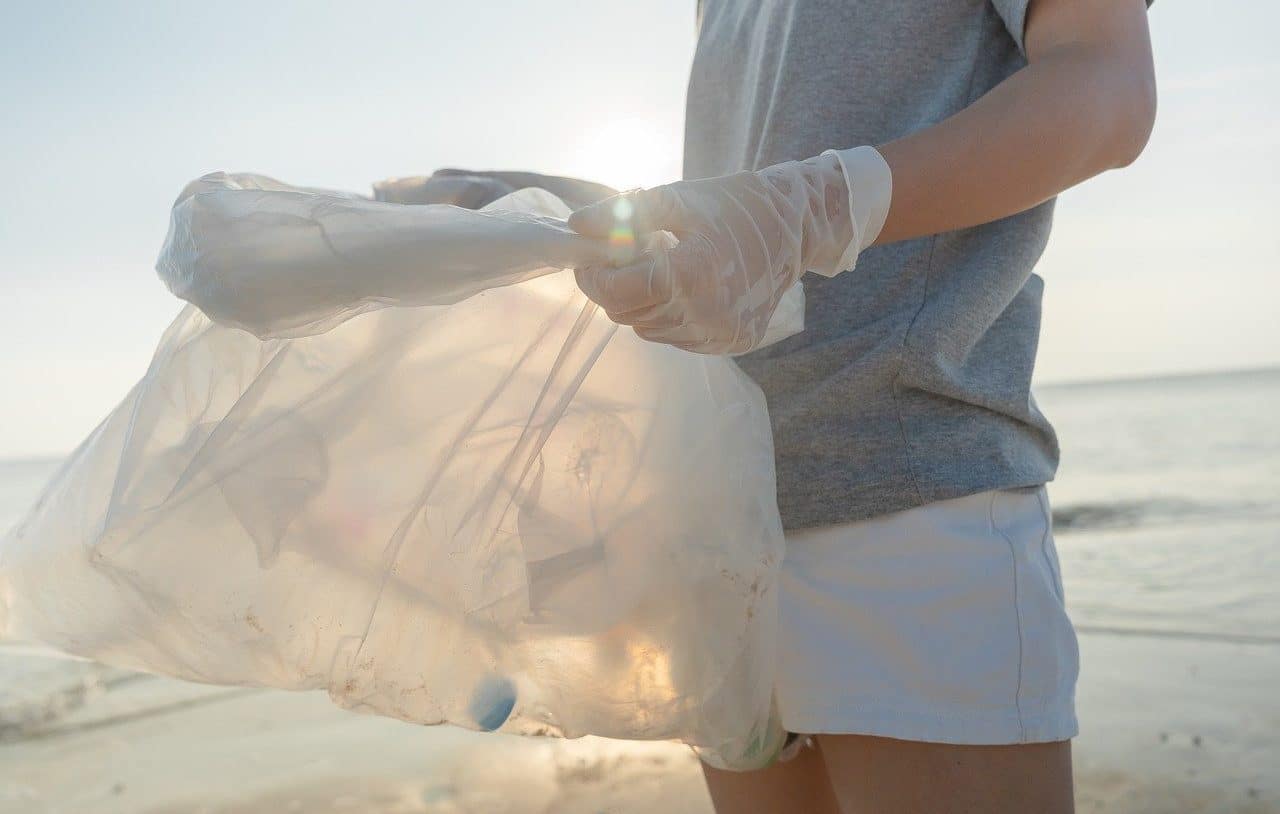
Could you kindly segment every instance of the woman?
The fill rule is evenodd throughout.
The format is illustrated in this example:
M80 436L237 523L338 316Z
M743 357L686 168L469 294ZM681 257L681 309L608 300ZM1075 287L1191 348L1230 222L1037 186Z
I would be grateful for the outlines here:
M780 507L789 537L780 593L781 631L777 703L784 727L803 735L787 759L759 772L705 771L717 812L1071 812L1071 739L1075 734L1076 639L1065 612L1044 487L1057 467L1057 440L1029 392L1037 341L1042 281L1031 272L1048 238L1054 195L1101 172L1131 163L1144 147L1154 120L1155 88L1144 0L704 0L688 98L685 173L687 180L594 204L576 212L569 223L583 234L604 237L624 218L639 231L668 229L681 239L616 268L579 270L581 288L613 317L647 338L702 352L745 352L755 347L781 294L807 270L805 333L740 359L766 393L774 422Z

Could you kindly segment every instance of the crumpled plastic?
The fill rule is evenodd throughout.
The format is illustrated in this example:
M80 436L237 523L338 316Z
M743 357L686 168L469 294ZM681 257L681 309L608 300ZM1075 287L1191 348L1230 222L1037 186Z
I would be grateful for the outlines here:
M177 201L157 270L174 293L190 301L167 330L145 375L67 461L24 521L0 540L0 634L109 664L217 684L325 690L344 707L412 721L529 734L684 740L714 765L745 769L771 761L783 736L771 711L777 578L784 540L776 506L771 433L762 393L730 360L647 343L609 321L576 287L569 267L599 248L566 229L564 203L540 189L524 189L478 212L450 206L411 206L286 185L261 176L218 174L193 182ZM776 337L798 330L803 305L794 296L779 314Z

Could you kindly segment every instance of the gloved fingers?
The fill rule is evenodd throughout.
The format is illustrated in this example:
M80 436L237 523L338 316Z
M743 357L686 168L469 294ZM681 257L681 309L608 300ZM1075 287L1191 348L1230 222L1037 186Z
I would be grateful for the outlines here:
M685 351L710 355L720 355L735 352L735 343L721 338L710 336L704 329L694 325L681 325L676 327L654 328L641 326L634 328L636 335L645 340L656 343L670 345Z
M638 191L631 199L635 209L632 218L636 232L645 235L660 231L670 231L679 238L695 218L695 213L688 207L681 191L682 182Z
M712 341L705 331L697 325L682 324L654 325L641 325L634 328L636 334L647 341L678 346L700 346L705 345Z
M607 313L624 315L670 302L672 292L672 283L669 264L663 254L646 250L637 262L617 268L597 266L575 270L575 277L579 287L587 297L601 306Z
M620 324L656 329L673 328L698 320L690 317L690 313L707 312L708 304L728 300L728 295L721 287L735 282L722 280L715 273L716 253L711 241L705 235L693 234L674 245L666 240L652 240L637 262L618 268L595 268L578 277L580 286L589 298L603 306L611 319Z
M610 320L620 325L635 327L641 327L649 325L662 325L667 321L667 313L671 307L671 303L665 302L660 304L641 307L625 311L605 311Z
M670 231L678 235L690 215L674 184L625 192L575 211L568 219L569 226L581 234L594 237L609 238L623 231L642 236L657 231Z

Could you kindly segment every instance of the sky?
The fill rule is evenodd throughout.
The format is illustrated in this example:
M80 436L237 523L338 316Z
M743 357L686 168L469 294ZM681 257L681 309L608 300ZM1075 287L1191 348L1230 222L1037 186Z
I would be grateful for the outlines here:
M163 330L180 308L152 271L173 199L187 181L213 170L255 171L297 184L363 190L380 177L428 173L439 166L520 169L584 177L622 188L659 183L679 177L685 83L694 45L694 0L493 2L168 2L22 3L0 1L0 179L9 188L0 197L0 458L64 453L80 441L141 376ZM1273 47L1280 6L1259 1L1160 0L1151 14L1161 108L1151 144L1135 166L1105 175L1062 197L1050 246L1037 271L1047 282L1037 382L1042 383L1280 364L1280 235L1274 191L1280 178L1280 50Z

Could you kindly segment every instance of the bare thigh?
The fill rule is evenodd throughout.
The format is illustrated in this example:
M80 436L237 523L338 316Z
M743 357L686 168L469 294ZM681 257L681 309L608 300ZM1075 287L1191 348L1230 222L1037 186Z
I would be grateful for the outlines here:
M817 748L805 748L792 760L752 772L731 772L714 769L704 764L703 769L711 799L718 814L841 814L821 753Z
M817 738L817 748L803 750L795 760L756 772L740 773L725 772L703 767L716 814L795 812L818 814L1070 814L1074 811L1070 742L1005 746L970 746L924 743L855 735L824 735Z
M829 778L843 814L913 814L924 811L933 814L1071 814L1074 810L1070 742L997 746L976 746L924 743L855 735L823 735L818 738Z

